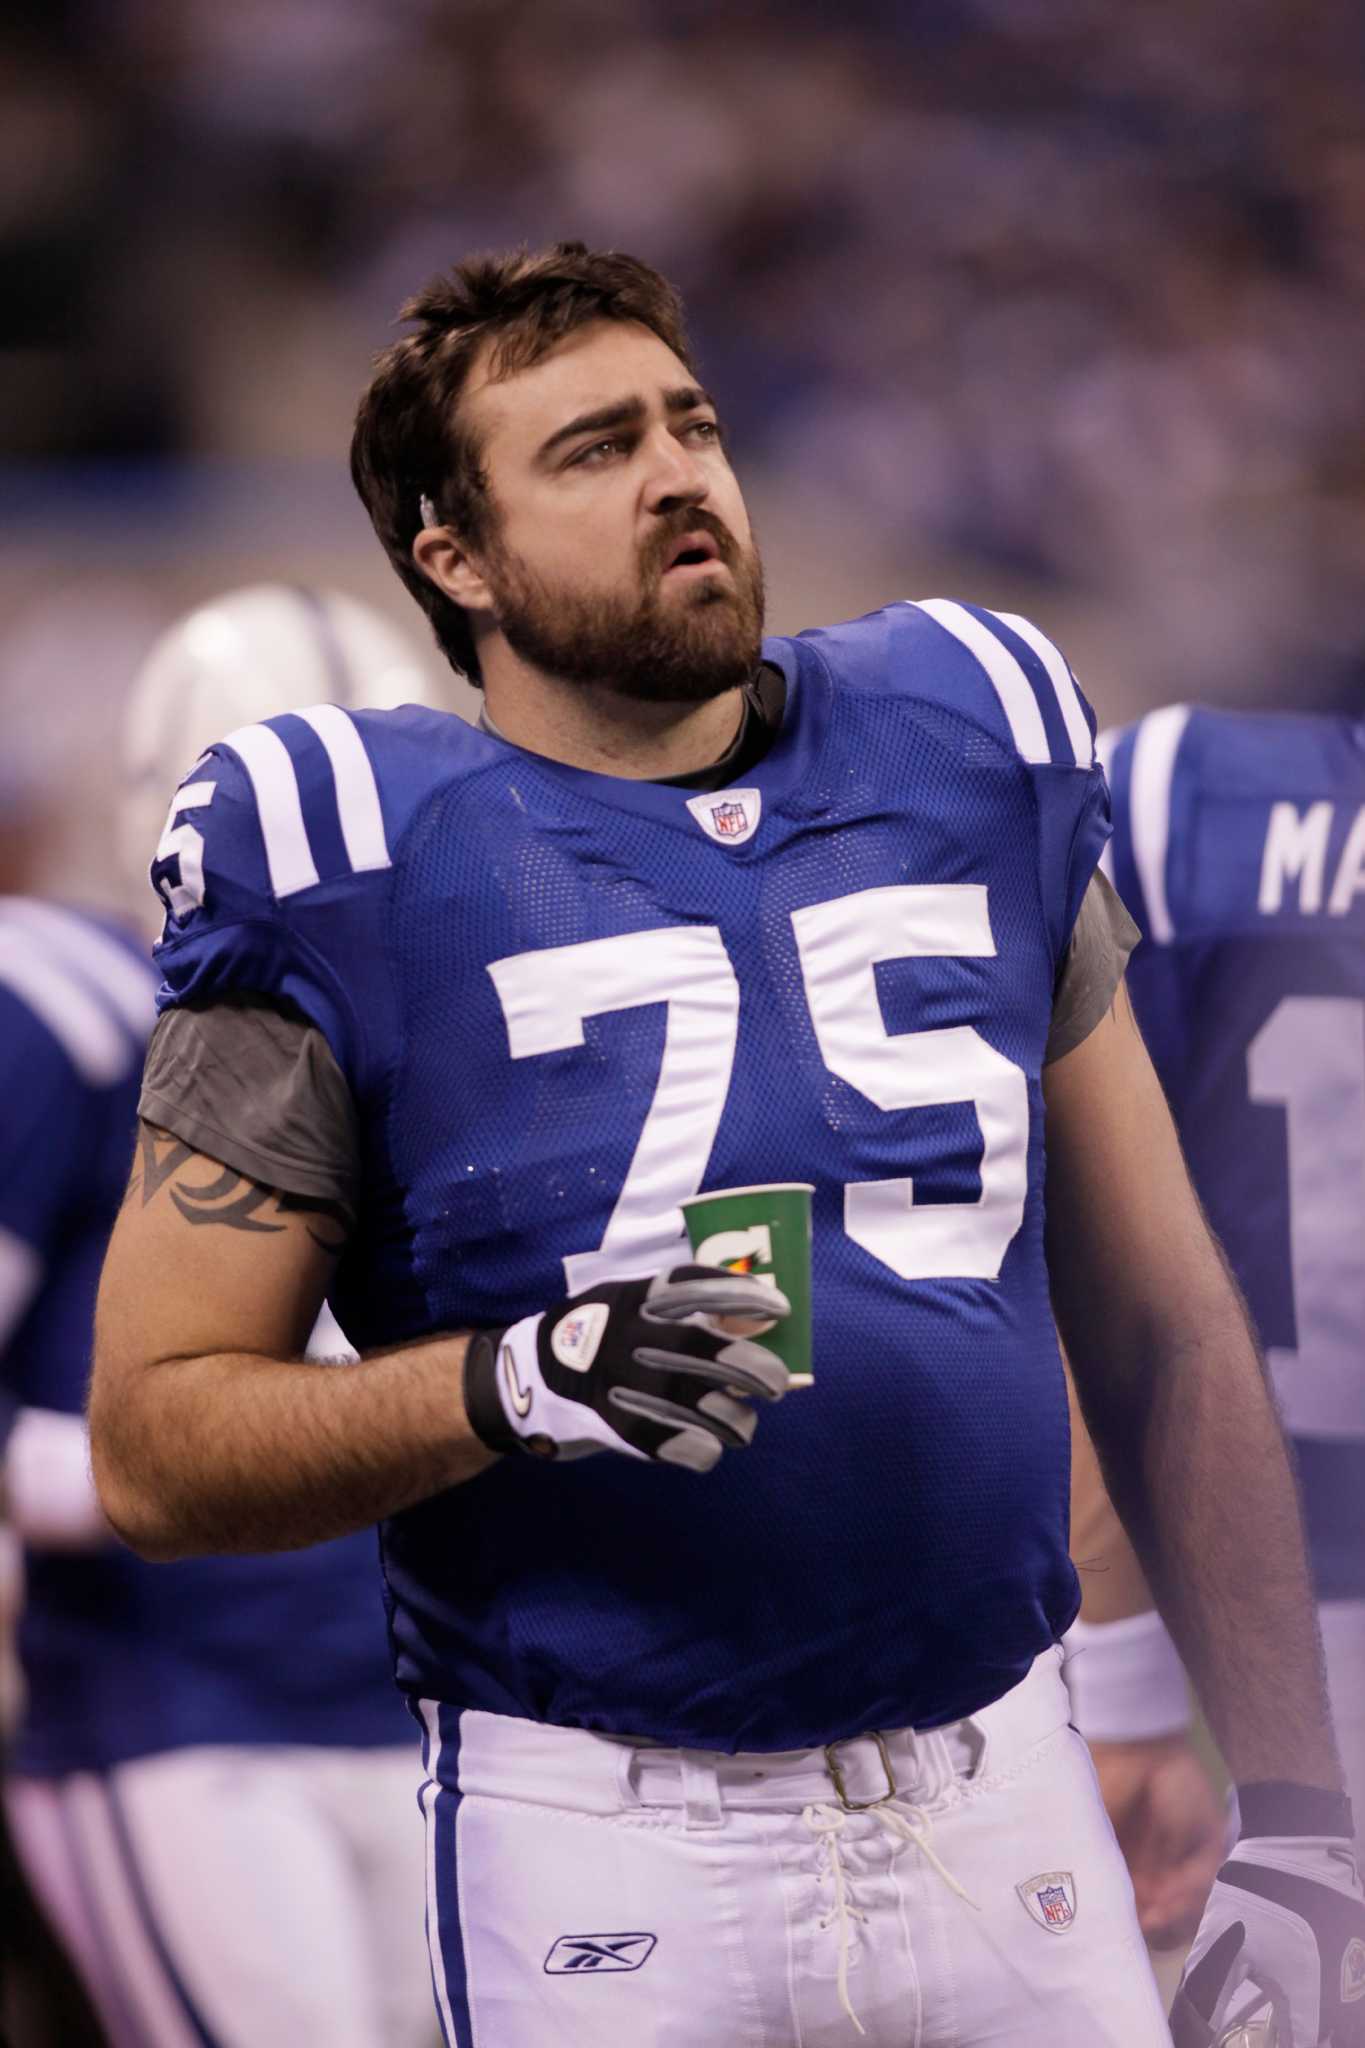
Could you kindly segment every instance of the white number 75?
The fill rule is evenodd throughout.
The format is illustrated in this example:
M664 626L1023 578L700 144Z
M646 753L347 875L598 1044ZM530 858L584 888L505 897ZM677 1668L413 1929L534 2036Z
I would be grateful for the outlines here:
M1024 1216L1030 1107L1025 1073L968 1026L889 1035L882 1019L873 970L878 962L915 957L992 957L996 953L983 884L906 885L869 889L795 911L792 922L812 1023L827 1068L888 1114L960 1102L973 1103L982 1132L981 1193L974 1203L917 1203L912 1178L846 1183L843 1219L849 1236L903 1278L995 1277ZM609 1277L647 1271L677 1254L682 1226L677 1204L700 1189L728 1094L738 1027L739 987L720 932L714 925L653 929L511 956L488 966L505 1016L514 1059L582 1045L586 1017L649 1004L667 1004L665 1044L655 1093L599 1250L572 1254L563 1261L570 1293Z

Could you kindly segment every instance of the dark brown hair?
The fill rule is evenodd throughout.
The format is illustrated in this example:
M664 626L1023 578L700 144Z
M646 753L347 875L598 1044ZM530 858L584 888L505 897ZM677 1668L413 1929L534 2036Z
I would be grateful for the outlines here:
M573 330L597 318L639 322L656 333L694 374L679 297L673 287L649 265L621 253L591 251L581 242L561 242L542 252L519 251L470 259L433 281L400 310L415 330L380 353L358 409L351 447L351 476L391 563L430 620L438 643L450 662L478 681L477 659L465 613L417 568L412 543L422 524L420 500L429 497L439 519L475 545L495 528L496 515L477 437L460 422L458 401L476 354L492 340L491 375L501 378L533 365Z

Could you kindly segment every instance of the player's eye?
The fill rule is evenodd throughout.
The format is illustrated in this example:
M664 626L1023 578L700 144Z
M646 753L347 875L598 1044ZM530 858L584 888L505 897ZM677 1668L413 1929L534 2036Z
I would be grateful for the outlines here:
M689 423L684 432L704 443L721 444L723 440L723 434L719 422L713 419L702 418Z
M620 437L615 436L603 438L581 449L572 457L568 466L597 466L622 450L625 445Z

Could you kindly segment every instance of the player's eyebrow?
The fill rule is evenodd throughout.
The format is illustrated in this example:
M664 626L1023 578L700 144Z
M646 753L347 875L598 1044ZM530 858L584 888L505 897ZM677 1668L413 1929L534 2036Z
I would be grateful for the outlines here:
M586 433L604 433L627 426L638 426L646 416L646 402L641 396L634 396L580 414L549 436L537 450L537 460L542 461L565 442ZM665 410L671 416L714 404L709 394L695 384L667 389L662 395Z

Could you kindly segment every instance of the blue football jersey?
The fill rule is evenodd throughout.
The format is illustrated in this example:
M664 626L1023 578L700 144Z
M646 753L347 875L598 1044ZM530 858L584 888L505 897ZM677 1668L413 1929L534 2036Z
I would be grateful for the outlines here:
M878 1726L942 1724L1002 1694L1073 1619L1078 1594L1067 1552L1068 1420L1043 1258L1041 1068L1059 964L1107 830L1107 790L1093 759L1093 724L1061 656L1027 621L934 599L764 646L788 685L782 731L742 784L707 794L568 768L430 710L292 714L235 733L192 772L156 875L172 910L160 950L164 1003L207 1004L234 991L266 991L296 1003L324 1032L358 1104L363 1162L358 1222L333 1295L340 1319L361 1348L516 1319L599 1279L648 1272L687 1257L678 1203L701 1189L792 1181L814 1183L814 1385L765 1413L754 1445L704 1477L606 1455L554 1467L515 1458L388 1521L382 1547L399 1681L412 1697L719 1750L790 1748Z
M1113 879L1144 934L1128 971L1134 1005L1173 1108L1195 1183L1239 1279L1262 1337L1287 1428L1296 1441L1315 1578L1322 1598L1365 1596L1365 727L1340 716L1216 712L1177 706L1155 712L1105 743L1114 797Z
M63 1776L190 1744L287 1743L370 1746L404 1741L406 1718L394 1693L375 1575L375 1539L363 1535L287 1556L146 1564L117 1543L83 1554L29 1550L25 1557L26 1598L17 1641L26 1681L26 1712L7 1759L21 1773ZM46 903L0 897L0 1385L8 1404L79 1413L84 1405L99 1270L132 1162L142 1056L154 1014L155 975L135 940L102 920Z

